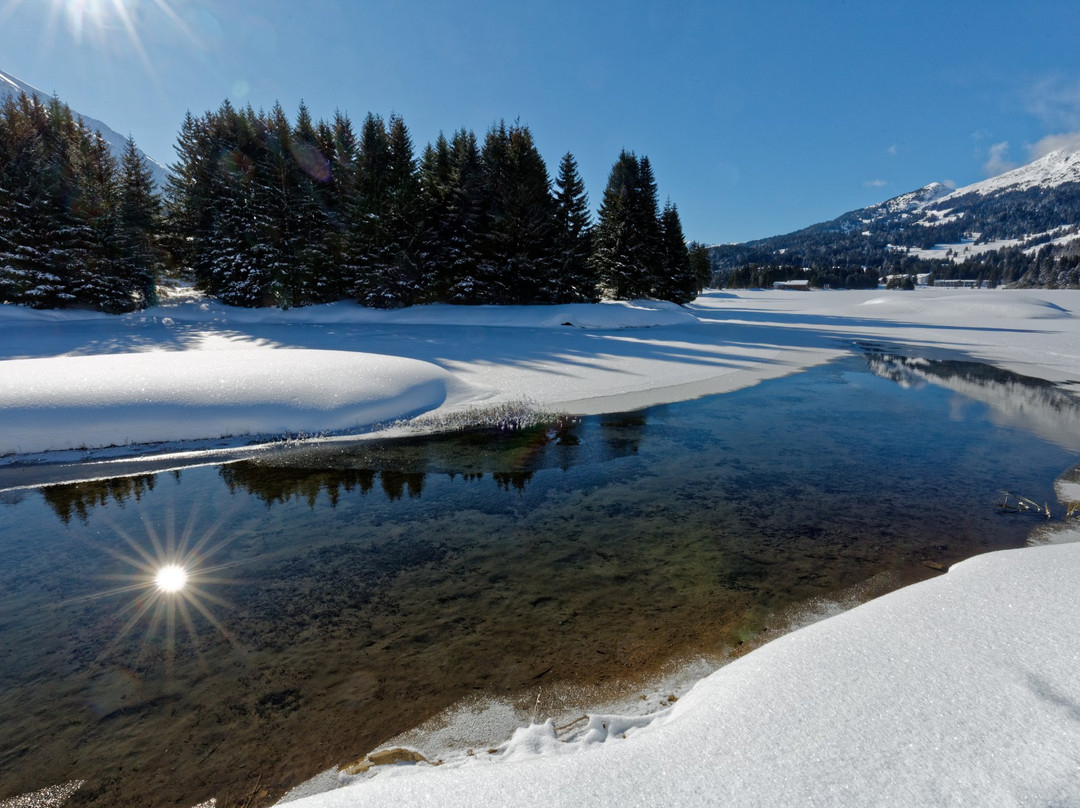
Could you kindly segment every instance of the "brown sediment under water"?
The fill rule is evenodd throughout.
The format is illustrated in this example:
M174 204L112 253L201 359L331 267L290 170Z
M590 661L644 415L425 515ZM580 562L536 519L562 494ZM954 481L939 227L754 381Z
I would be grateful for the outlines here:
M1054 386L971 363L918 361L878 351L732 393L633 413L561 420L533 428L349 444L306 445L226 465L0 493L0 801L69 781L84 780L69 806L193 806L215 797L219 805L267 805L316 772L347 762L460 701L480 695L524 699L539 688L619 689L681 658L722 658L758 642L798 605L860 591L873 594L939 573L923 562L946 566L976 553L1023 545L1036 520L1031 512L999 509L1002 489L1053 506L1053 481L1078 460L1077 404ZM187 568L187 586L170 594L153 585L157 568L171 561Z

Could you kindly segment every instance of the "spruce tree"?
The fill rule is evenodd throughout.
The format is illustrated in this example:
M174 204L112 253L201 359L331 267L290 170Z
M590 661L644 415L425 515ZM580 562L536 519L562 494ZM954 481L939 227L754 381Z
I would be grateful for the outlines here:
M189 110L185 115L174 147L178 159L170 167L169 179L164 190L164 232L163 245L169 255L170 263L183 272L190 272L197 286L208 292L212 291L213 281L208 267L202 259L202 249L210 235L211 221L211 157L207 140L207 122L203 119L196 119Z
M133 139L128 136L120 166L120 182L117 230L119 272L129 293L140 307L153 305L157 302L155 284L157 274L162 261L161 252L157 245L155 235L159 225L161 210L160 198L155 191L152 173L147 161L139 152Z
M412 302L422 299L427 285L416 261L417 222L420 192L417 164L414 154L412 140L403 118L395 113L390 115L387 134L389 146L385 205L383 211L386 252L385 256L393 281L403 292L407 291L407 299Z
M274 275L274 291L279 305L306 305L322 301L317 291L322 284L320 280L332 272L331 257L327 250L326 235L329 228L327 212L331 178L331 163L320 147L316 127L305 104L301 102L289 143L293 163L288 198L289 236L283 250L284 265Z
M546 167L528 128L519 124L510 127L500 124L488 132L481 158L484 175L484 197L487 207L481 250L483 264L479 279L483 284L483 300L494 303L523 303L552 302L555 298L555 208Z
M411 139L403 120L397 115L391 115L389 129L380 116L368 113L362 128L357 161L357 191L353 213L352 248L357 274L355 293L361 304L382 308L410 305L421 297L423 284L415 260L413 244L419 189Z
M386 220L384 212L388 184L389 142L383 118L368 112L361 126L356 167L356 190L355 203L352 213L352 263L358 269L354 295L364 305L382 308L399 305L400 289L396 289L390 274L385 231Z
M90 133L80 121L76 135L77 141L73 144L77 170L77 227L69 241L69 256L75 260L78 268L72 279L72 293L79 304L114 313L133 310L136 306L133 291L124 279L118 248L117 200L118 196L118 167L107 144L99 133Z
M22 93L17 98L9 97L2 106L5 161L0 166L0 301L42 307L56 306L61 278L53 273L50 261L50 238L59 223L54 219L54 201L51 191L55 178L48 169L49 161L45 132L50 120L42 106Z
M555 184L556 188L555 199L554 274L552 286L552 302L593 302L596 298L596 280L589 263L591 247L591 226L587 195L573 155L568 152L562 158Z
M665 206L660 217L660 267L653 294L656 298L682 304L694 299L700 290L692 270L679 215L676 206L669 202Z
M427 250L427 271L437 273L430 289L436 299L456 304L476 304L488 301L484 280L486 267L482 264L481 239L487 224L487 203L482 164L475 134L462 128L456 132L448 143L441 136L434 152L434 209L433 229L427 236L435 241ZM444 162L447 172L443 180Z
M707 246L698 242L691 242L688 247L691 268L698 294L712 283L712 267Z
M640 231L642 223L640 196L641 189L640 164L634 153L623 150L611 170L599 212L599 220L594 232L593 250L590 262L602 296L613 299L632 299L647 296L651 290L652 280L649 266L642 258L643 235Z
M425 302L448 300L451 281L446 270L450 262L450 243L453 224L453 184L450 145L444 134L440 133L434 144L428 144L422 153L419 169L419 229L416 242L416 252L418 268L422 278Z
M635 196L634 231L636 242L633 248L644 275L643 287L647 286L651 290L661 283L664 270L664 236L658 200L658 190L648 156L641 156L639 164L637 192Z
M352 256L350 230L353 210L356 204L358 143L351 121L347 115L339 111L334 115L329 134L330 141L326 153L330 160L331 180L326 190L328 225L326 237L326 250L331 262L330 272L318 280L318 294L320 299L326 301L338 300L350 296L354 288L357 269Z

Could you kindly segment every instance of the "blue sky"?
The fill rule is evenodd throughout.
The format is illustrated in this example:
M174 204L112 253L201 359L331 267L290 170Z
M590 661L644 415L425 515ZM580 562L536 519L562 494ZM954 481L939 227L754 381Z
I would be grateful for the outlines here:
M595 207L611 166L622 147L650 157L663 199L677 203L687 237L709 243L746 240L795 230L937 180L965 185L1036 156L1052 137L1080 132L1080 2L1061 2L768 2L514 2L355 0L0 0L0 69L66 101L74 108L134 137L156 160L172 162L174 137L186 110L202 113L225 100L267 108L279 100L291 116L302 98L315 117L328 118L340 107L358 124L367 111L402 114L419 149L438 135L465 126L482 135L496 120L521 121L531 128L552 173L566 150L575 154Z

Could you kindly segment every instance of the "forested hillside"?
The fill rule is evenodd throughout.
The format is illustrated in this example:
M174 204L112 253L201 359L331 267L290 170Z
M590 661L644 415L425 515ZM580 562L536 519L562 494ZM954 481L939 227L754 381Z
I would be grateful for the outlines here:
M931 272L937 279L962 278L999 285L1054 287L1077 286L1080 276L1080 154L1055 151L1029 165L954 192L939 183L789 234L745 243L709 248L717 281L730 286L759 286L794 277L809 278L814 286L873 287L881 277Z

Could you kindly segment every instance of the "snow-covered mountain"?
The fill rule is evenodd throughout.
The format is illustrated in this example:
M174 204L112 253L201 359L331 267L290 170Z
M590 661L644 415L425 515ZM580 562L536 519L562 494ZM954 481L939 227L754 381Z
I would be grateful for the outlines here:
M945 199L962 197L968 194L978 194L984 196L1012 191L1022 191L1037 187L1053 188L1066 184L1080 182L1080 149L1070 150L1063 149L1050 152L1044 156L1028 164L1002 174L957 190L948 195Z
M1025 283L1052 283L1045 268L1046 260L1065 258L1071 267L1080 251L1080 149L1054 151L1015 170L954 190L938 182L793 233L741 244L723 245L709 249L715 269L723 276L747 265L810 267L821 273L831 272L836 279L849 278L852 272L926 271L934 267L913 267L913 263L943 261L952 263L971 262L1002 270L1007 261L1012 282L1019 280L1043 258L1037 274L1026 278ZM977 266L969 274L983 274Z
M99 131L109 145L114 156L119 160L122 156L127 138L99 120L90 117L72 109L73 114L80 119L92 130ZM0 71L0 97L22 93L35 98L45 104L51 96L7 73ZM169 172L163 165L139 151L146 158L153 173L153 177L159 190L164 189Z

